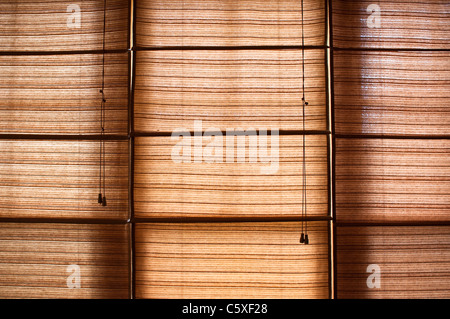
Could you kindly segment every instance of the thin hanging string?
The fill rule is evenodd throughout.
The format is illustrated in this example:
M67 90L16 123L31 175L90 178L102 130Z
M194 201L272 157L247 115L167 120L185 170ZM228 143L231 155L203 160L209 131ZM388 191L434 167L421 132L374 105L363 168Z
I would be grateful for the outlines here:
M302 126L303 130L302 143L302 192L302 231L300 241L300 243L308 244L309 242L308 234L307 229L307 200L306 185L307 181L306 176L306 139L305 135L306 123L306 112L305 108L308 104L305 97L305 68L304 29L304 5L303 0L301 1L302 39Z
M104 0L104 5L103 9L104 13L103 18L103 42L102 72L102 87L100 91L102 95L101 107L100 112L101 137L100 144L100 165L99 194L98 201L102 206L106 206L106 173L105 142L104 138L106 118L106 111L105 104L106 102L104 89L105 87L105 45L106 23L106 0ZM102 181L103 183L103 191L102 188Z
M101 204L102 202L102 148L103 144L101 139L99 142L99 186L98 203ZM101 104L100 115L100 129L102 129L103 125L102 120L103 122L103 107ZM102 93L102 89L100 92Z
M301 2L301 9L302 31L302 116L303 132L305 129L305 115L304 117L305 112L304 99L305 99L304 90L304 75L305 77L304 70L304 43L303 22L303 0ZM302 217L301 215L302 221L302 229L301 238L300 242L304 242L304 164L302 167L302 208L301 206L302 213ZM304 163L304 144L305 142L304 135L303 133L302 158L302 163Z
M102 205L106 207L106 147L104 138L106 122L106 107L105 103L106 103L104 88L105 84L105 47L106 25L106 0L104 0L104 5L103 12L104 10L103 23L103 45L102 78L102 106L103 114L102 125L103 123L102 132L102 138L103 148L102 146L103 154L103 196Z

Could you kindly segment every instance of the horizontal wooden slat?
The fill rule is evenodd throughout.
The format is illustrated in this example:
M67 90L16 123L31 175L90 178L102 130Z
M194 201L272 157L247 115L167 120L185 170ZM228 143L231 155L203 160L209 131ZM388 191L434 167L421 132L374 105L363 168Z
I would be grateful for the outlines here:
M86 298L128 298L129 284L129 257L128 248L129 226L125 225L92 224L88 225L74 224L56 224L0 223L0 294L1 298L69 298L73 299ZM69 284L76 282L73 276L77 274L69 268L70 264L79 266L80 282L80 288L69 288Z
M425 1L415 0L404 2L383 0L374 2L370 0L352 0L348 1L332 0L333 14L333 42L336 47L367 48L402 48L450 49L450 28L448 22L450 14L450 4L447 0ZM369 27L374 25L376 19L372 10L375 4L379 9L379 26Z
M103 54L75 54L66 55L0 56L0 123L0 133L41 134L101 134L100 115L102 96L100 89L102 88ZM126 53L105 55L105 100L106 113L105 133L127 133L128 85L128 57Z
M450 226L404 226L394 227L386 226L372 227L337 227L337 292L338 298L381 298L385 299L400 298L404 299L421 298L445 299L450 297L450 276L448 271L450 267ZM369 288L367 281L369 276L373 275L373 271L367 272L367 267L374 264L379 266L379 288ZM371 277L368 283L373 283Z
M328 242L327 222L308 222L310 245L299 244L300 223L204 223L182 224L158 223L136 225L136 298L299 298L328 298Z
M201 139L202 148L196 147L192 138L191 142L185 138L157 137L137 137L135 143L134 192L135 217L141 218L152 217L207 217L211 218L232 217L292 217L301 215L302 191L302 136L278 136L278 149L271 141L271 136L267 136L267 155L261 157L264 137L258 136L258 147L250 147L250 138L246 136L246 156L243 162L238 162L238 148L243 149L234 136L234 146L228 143L225 134L222 138L223 143L222 156L207 156L207 148L210 142L206 136ZM307 135L306 140L306 159L308 216L328 216L327 151L327 135ZM179 142L191 147L191 156L183 158L189 162L180 162L171 155ZM249 154L250 150L259 156L254 162L250 162ZM200 150L203 154L201 161L197 162L194 153ZM235 155L227 161L229 154ZM220 136L213 139L220 140Z
M128 143L124 141L106 141L106 186L107 206L103 207L96 202L99 191L99 141L47 141L25 140L2 140L0 144L0 217L13 218L63 218L126 219L128 215Z
M0 51L24 51L28 52L35 51L47 51L51 52L64 51L103 50L104 6L104 0L63 1L43 0L16 0L14 1L1 1L0 6L0 25L2 31L0 35ZM118 0L106 0L105 49L128 49L128 1ZM79 20L75 11L79 9Z
M211 127L223 130L230 128L277 128L281 130L302 130L302 50L228 50L222 51L200 50L189 51L177 50L170 51L137 52L136 65L136 84L134 101L135 119L135 130L142 132L156 132L160 131L171 132L179 126L192 131L194 120L203 120L205 129ZM309 104L306 108L306 130L325 130L327 121L325 78L325 58L323 50L305 50L305 95Z
M405 222L450 221L450 199L450 140L370 139L336 139L336 215L339 222Z
M260 0L243 1L233 0L206 0L202 1L194 0L181 1L177 0L160 0L156 1L142 0L137 2L136 13L136 41L138 47L171 46L222 46L257 45L298 45L302 44L301 2L293 0L268 1ZM306 45L324 45L325 39L325 2L318 0L304 0L304 32Z
M416 135L444 135L449 133L450 121L450 111L448 107L450 100L450 52L374 52L336 51L334 55L335 117L336 134L365 134Z

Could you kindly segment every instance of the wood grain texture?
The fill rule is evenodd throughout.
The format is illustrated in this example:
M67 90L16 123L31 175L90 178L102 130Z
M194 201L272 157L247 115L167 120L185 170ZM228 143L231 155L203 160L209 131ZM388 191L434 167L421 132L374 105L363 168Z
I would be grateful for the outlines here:
M302 45L301 1L292 0L265 1L261 0L242 1L234 0L189 0L185 1L171 0L146 1L141 0L136 3L136 42L138 47L171 46L230 46L263 45ZM304 7L305 45L325 45L325 2L320 0L304 0Z
M128 298L129 286L129 253L128 248L129 226L125 225L92 224L88 225L76 224L56 224L0 223L0 298L22 299L27 298L87 299L98 298L104 299L119 298ZM67 266L78 265L80 272L80 288L69 288L68 283L74 282L70 276L74 274Z
M22 51L28 52L37 51L47 51L51 52L62 51L102 50L103 46L104 0L63 1L45 0L16 0L14 1L1 1L0 6L0 24L2 32L0 34L0 51L11 51L15 52ZM105 49L109 50L128 49L128 1L118 0L106 0ZM74 5L79 7L79 20L75 20L76 12L70 7Z
M450 195L448 191L450 187L450 140L441 140L379 139L337 139L336 150L336 216L338 221L345 222L411 222L450 221Z
M428 52L424 51L406 52L378 52L336 51L334 55L335 117L336 134L377 134L400 135L448 135L450 125L450 111L448 107L450 100L450 54L446 52Z
M136 298L209 298L213 299L234 298L328 298L328 241L327 222L313 222L308 224L311 241L310 245L299 245L300 223L196 223L192 224L172 223L138 224L136 230Z
M102 72L103 54L72 54L63 55L0 56L0 125L0 133L39 134L100 134L101 130L100 119L100 108L102 96L99 91L102 87ZM106 54L105 59L105 85L106 113L105 133L126 134L127 130L128 108L128 54Z
M337 292L338 298L391 299L411 299L418 298L445 299L450 297L450 226L402 226L396 227L386 226L372 227L337 227ZM380 288L368 288L366 281L373 272L367 272L367 266L376 263L380 268Z
M228 128L277 128L281 130L302 130L302 52L298 50L226 50L222 51L200 50L189 51L185 50L170 51L138 52L136 63L136 85L134 101L135 119L135 130L139 132L172 131L180 126L192 131L194 120L203 120L204 126L224 130ZM306 130L327 130L325 75L325 58L323 50L306 50L305 55L305 94L309 104L306 110Z
M234 217L292 217L301 215L302 192L302 166L301 155L302 136L279 136L279 149L279 156L277 160L259 156L256 162L250 163L249 154L250 147L248 136L246 145L247 155L242 163L237 162L238 141L235 137L234 147L227 148L226 136L223 136L223 152L221 156L215 154L202 157L201 162L196 163L194 156L195 144L183 138L182 143L191 146L191 156L185 156L189 162L178 163L173 160L172 153L175 145L181 141L177 138L173 140L169 137L136 137L135 147L134 204L136 217L180 218L187 217L229 218ZM307 149L306 158L307 182L308 216L328 216L327 149L327 135L308 135L306 137ZM203 155L210 141L206 136L201 139ZM266 174L262 169L275 166L277 161L278 169ZM268 136L267 152L273 155L270 136ZM228 152L234 152L234 156L230 162L226 157Z
M124 141L106 141L106 186L107 206L103 207L97 203L99 179L99 142L89 141L47 141L25 140L1 140L0 145L0 217L15 218L61 218L126 219L128 215L128 143Z
M404 48L409 49L414 48L425 49L450 49L450 28L448 22L450 15L450 4L447 0L425 1L415 0L404 2L384 0L375 2L370 0L348 0L344 1L332 0L333 14L333 43L335 47L354 48ZM380 23L379 27L370 28L372 11L368 7L375 4L379 6L380 18Z

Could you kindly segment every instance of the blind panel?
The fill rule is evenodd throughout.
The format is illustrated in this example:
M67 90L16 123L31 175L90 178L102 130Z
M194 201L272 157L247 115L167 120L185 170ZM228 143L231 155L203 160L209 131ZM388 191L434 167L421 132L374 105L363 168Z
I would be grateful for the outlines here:
M354 48L358 47L375 48L409 48L444 49L450 49L450 28L448 22L450 15L450 3L446 0L426 1L414 0L406 2L392 1L373 1L369 0L361 1L345 1L333 0L332 4L333 10L333 44L338 47Z
M136 298L234 298L328 298L328 237L327 222L312 222L307 224L311 240L309 245L299 245L300 223L194 223L190 224L174 223L136 224Z
M99 298L103 299L118 298L128 298L129 258L128 247L129 225L59 224L0 223L0 298L59 298L79 299L84 298Z
M135 115L135 130L144 132L155 131L166 131L170 132L179 126L193 131L194 119L203 120L205 127L211 127L223 130L227 128L273 127L288 130L302 130L302 50L226 50L222 51L200 50L183 50L165 51L138 52L136 63L136 85L134 101ZM305 50L305 85L306 97L309 104L306 109L306 130L325 130L327 121L326 115L325 58L323 50Z
M84 0L79 2L44 0L16 0L14 1L3 1L0 5L0 25L2 31L0 35L0 51L66 51L103 50L104 6L104 0ZM128 49L128 1L118 0L106 0L105 49Z
M103 54L73 54L63 55L0 56L0 91L0 133L49 134L100 134L101 130L100 119L100 105L103 97L99 91L102 86L102 72ZM105 54L105 78L106 120L105 133L127 133L128 85L128 56L125 52L121 54Z
M450 297L450 276L448 271L450 267L450 226L402 226L394 227L388 226L372 227L337 227L337 292L338 298L381 298L385 299L400 298L404 299L419 298L430 298L437 299ZM378 277L370 267L367 272L368 265L376 265L380 268ZM379 282L379 288L371 286ZM369 277L374 274L379 280Z
M128 143L124 141L105 141L106 177L105 181L107 202L107 207L99 205L97 201L99 182L99 141L48 141L26 140L1 140L0 145L0 208L0 217L15 218L90 218L101 219L105 218L126 219L128 215Z
M339 221L350 222L356 222L443 221L450 221L450 195L448 191L450 187L450 140L370 139L336 139L336 214Z
M204 1L190 0L165 0L151 1L137 1L136 14L136 42L138 47L169 46L234 46L257 45L301 45L302 41L301 5L300 1L288 0L269 1L259 0L244 1L232 0L208 0ZM324 45L325 39L325 2L320 0L304 0L304 7L305 45Z
M448 134L450 125L450 112L448 108L450 101L450 54L446 52L376 52L336 51L334 55L335 111L336 133L341 134L369 134L374 133L396 135L421 135Z
M244 147L246 154L243 162L238 162L238 150L243 148L235 136L233 147L224 134L222 155L214 152L207 154L207 147L210 142L208 137L202 137L202 150L185 138L172 140L171 137L139 137L135 139L134 199L135 217L206 217L210 218L233 217L261 217L300 216L302 199L302 136L279 136L279 147L271 143L271 137L267 136L267 155L261 157L260 149L250 146L249 137L245 137L247 143ZM308 216L328 216L327 140L327 136L323 135L306 135L307 152L306 156ZM191 155L178 158L172 156L173 151L177 155L177 147L182 144L191 148ZM204 155L198 163L194 156L198 149ZM249 153L259 154L257 160L250 162ZM176 162L180 159L188 162Z

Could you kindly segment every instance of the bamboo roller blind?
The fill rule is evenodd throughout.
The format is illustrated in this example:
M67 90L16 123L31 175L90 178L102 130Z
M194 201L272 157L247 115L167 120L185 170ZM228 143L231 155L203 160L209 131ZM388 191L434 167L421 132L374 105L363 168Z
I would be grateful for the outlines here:
M252 223L144 223L136 225L136 280L137 298L144 298L295 298L327 298L328 292L328 222L313 222L308 225L314 243L307 245L298 245L298 231L300 224L296 222Z
M306 36L305 82L308 104L306 117L308 217L325 220L329 215L328 121L327 96L326 1L305 0L305 25L302 29L300 1L291 0L266 1L206 0L136 1L132 9L129 1L110 0L106 1L105 48L103 52L103 0L83 0L74 7L65 2L23 0L0 4L0 145L0 218L62 219L64 223L0 222L0 297L126 298L130 296L130 225L124 224L131 212L138 219L135 226L136 262L135 292L137 298L325 298L329 296L330 236L328 221L310 221L311 245L299 245L300 222L264 222L260 219L301 218L302 77L301 54L302 31ZM334 123L336 142L337 297L449 297L448 254L448 224L448 101L449 45L448 28L449 3L442 1L417 2L378 1L380 26L368 27L370 1L331 1L332 17ZM175 163L170 155L176 142L169 134L180 127L192 133L195 120L202 120L203 130L280 129L279 167L273 175L261 174L262 163L229 163L216 159L214 163ZM119 134L125 140L131 127L134 141L106 141L106 159L108 206L97 205L99 141L82 140L84 135L99 136L103 53L105 58L106 134ZM368 264L377 264L381 270L381 289L366 286ZM73 263L81 267L81 288L69 290L67 267ZM81 24L74 28L71 9L80 7ZM129 15L135 10L135 38L131 40ZM132 105L134 123L128 123L128 105ZM133 198L128 197L130 177L134 181ZM101 224L83 224L85 219L103 220ZM202 222L186 222L187 217L202 217ZM128 167L129 155L134 155L134 167ZM409 226L386 226L392 223L402 223ZM135 211L127 212L131 200ZM203 147L210 141L202 137Z
M83 54L54 55L0 56L0 71L3 75L0 79L0 133L39 134L95 134L100 132L100 105L102 97L98 90L102 87L102 66L103 58L102 54ZM127 112L128 98L128 58L126 53L105 54L105 77L106 116L105 134L126 134L128 122Z
M124 141L106 141L106 162L108 203L107 207L96 205L98 192L98 173L99 141L59 141L25 140L1 140L0 145L1 150L0 155L0 217L17 218L58 218L71 219L75 218L118 219L124 220L128 218L128 143Z
M85 0L72 2L68 1L40 0L16 0L14 1L3 1L0 5L0 23L2 30L0 37L0 51L26 52L46 51L51 52L99 50L103 49L103 16L104 0ZM126 50L128 46L128 1L118 0L106 0L105 50Z
M368 48L381 48L430 49L450 49L450 27L448 23L448 15L450 11L450 4L447 0L426 1L414 0L406 2L384 0L380 1L362 0L348 0L344 1L334 0L332 4L333 12L333 44L337 47ZM371 19L377 16L370 5L378 6L381 19L378 27L369 27L377 22Z
M336 188L337 220L347 222L388 222L411 221L450 221L450 195L448 191L450 187L450 140L444 140L380 139L338 139L336 147Z
M129 225L90 224L12 223L0 223L0 298L70 298L74 299L85 298L128 298L128 276L129 270L128 249ZM70 284L77 282L69 276L74 275L72 264L79 267L80 288L69 288Z
M450 54L446 52L421 51L417 52L379 52L339 51L334 54L335 94L335 116L336 134L372 134L376 133L394 135L443 135L448 133L450 125L449 105L450 77Z
M194 152L189 163L174 163L171 154L174 143L170 137L144 137L136 138L135 149L134 205L136 217L204 217L213 218L236 217L275 217L300 216L301 211L302 177L301 150L302 141L300 136L280 136L279 158L278 171L271 174L260 173L262 168L269 168L274 163L248 163L248 155L245 163L227 162L226 156L228 148L218 162L209 163L206 156L201 163L194 163ZM307 136L308 154L306 159L308 182L307 186L308 206L310 216L324 216L328 215L327 166L327 137L322 135ZM238 149L235 140L234 155L236 156ZM270 136L268 136L268 145L270 148ZM247 150L251 150L247 141Z
M450 6L448 1L405 2L387 1L333 1L334 89L335 100L336 160L335 164L337 239L337 298L445 298L450 295L448 229L450 207L449 188L449 147L448 138L450 119L448 109L449 73L450 69L448 49L450 44L448 21ZM371 285L372 266L378 267L379 288Z
M448 298L450 294L450 277L448 271L450 267L450 226L367 226L365 227L339 227L337 233L338 257L337 280L339 298L382 298L386 299L399 298L407 299L416 298ZM367 267L370 263L380 266L380 288L368 289L366 283L368 276Z
M301 50L230 50L218 51L204 50L200 51L174 50L170 51L137 52L136 84L134 105L135 109L135 130L141 132L157 131L170 132L181 126L192 132L194 120L201 119L205 128L211 127L223 130L230 128L277 128L281 130L302 130L302 107L301 103L302 79ZM325 59L323 50L307 50L305 54L305 90L308 97L308 110L306 118L306 130L325 130L327 122L326 117L325 84Z
M126 298L130 296L130 226L124 223L129 217L128 175L129 143L126 139L128 127L129 47L129 2L113 0L85 0L77 2L19 0L0 3L0 135L0 252L0 297L5 298ZM103 84L103 58L104 62L104 87L106 103L105 134L121 134L122 140L109 140L105 142L105 160L107 207L97 204L99 182L100 110L102 96L99 91ZM72 288L71 281L77 266L79 270L80 285Z
M326 298L329 294L328 268L329 264L327 222L311 222L311 243L305 250L298 244L301 226L299 222L259 222L260 219L301 218L302 174L301 156L302 144L302 50L286 46L302 46L301 5L299 1L233 1L138 1L136 8L136 65L134 99L134 128L137 134L154 136L136 136L134 151L134 216L145 221L136 223L136 298ZM305 50L305 86L308 103L305 129L314 133L306 136L307 187L309 218L326 218L328 214L328 136L322 132L327 130L325 24L325 1L304 1L305 45L315 47ZM227 163L227 138L225 132L229 129L241 132L250 130L279 129L279 167L271 174L263 174L260 169L271 164L261 162L249 163L249 154L254 151L247 136L245 163L238 163L236 156L242 147L234 141L232 161ZM186 132L218 131L223 133L223 154L207 154L204 149L212 139L201 137L202 163L195 163L194 139L178 140L165 135L181 128ZM173 148L178 143L190 147L192 152L180 163L173 160ZM269 132L267 142L269 157L273 146ZM194 217L206 222L179 223ZM285 130L297 132L292 135L282 135ZM202 128L196 127L196 121L201 121Z
M275 46L301 46L301 5L296 1L136 1L135 64L135 83L130 86L131 62L129 28L129 2L110 0L85 0L73 5L61 2L24 0L0 5L3 32L0 36L0 132L2 136L0 162L0 217L21 220L21 223L1 222L2 278L0 282L0 295L7 297L125 298L129 296L130 244L129 225L119 223L129 218L129 142L110 140L106 141L105 164L108 206L96 204L99 175L99 142L89 137L100 138L99 112L104 58L106 111L106 134L120 134L123 140L131 127L137 135L134 144L134 218L172 218L176 223L136 223L136 293L138 297L199 296L220 298L235 295L236 284L239 296L271 298L325 297L329 296L329 222L311 222L311 244L303 250L298 243L300 223L256 222L259 217L300 217L301 167L300 163L301 135L280 136L280 164L272 177L261 175L261 163L175 164L170 157L174 142L169 136L138 137L157 132L169 133L181 126L192 132L193 120L202 120L204 129L301 130L301 49L279 49ZM325 2L305 0L305 45L316 47L305 51L306 89L309 103L306 130L327 131L325 40ZM307 135L308 205L312 218L328 215L328 137L322 133ZM246 223L177 223L183 218L192 216L212 220L225 217L255 219ZM67 268L71 263L81 267L81 288L66 288ZM186 272L177 272L173 259L157 256L164 250L169 255L177 244L178 258ZM215 256L216 269L211 272L208 261L197 256L202 250ZM180 279L192 273L197 273L183 294L179 292ZM134 123L128 123L129 98L134 102ZM213 287L206 285L212 275L220 278ZM179 238L192 237L190 244L180 244ZM247 271L249 265L260 269L261 273ZM73 27L77 15L79 9L80 25ZM155 47L166 47L164 51L146 50ZM30 218L40 223L25 222L22 218ZM135 89L132 97L127 93L131 87ZM217 242L220 238L233 247ZM184 50L192 46L198 50ZM270 46L261 50L256 46Z
M154 1L143 0L137 1L136 16L136 47L177 46L254 46L267 45L272 46L299 45L302 41L301 6L299 1L293 0L279 0L275 1L253 0L249 1L229 0L207 0L203 1L193 0L158 0ZM323 45L325 41L325 2L316 0L304 0L304 7L305 45Z

